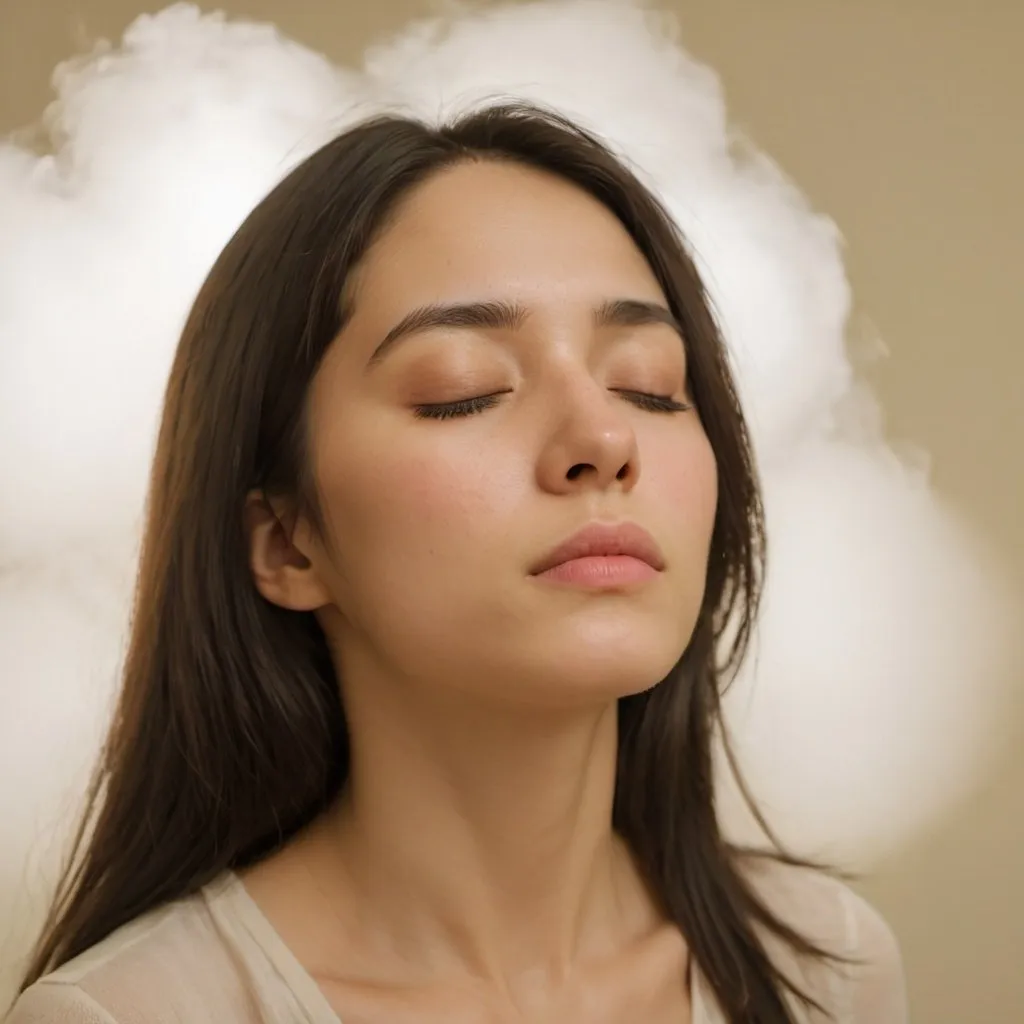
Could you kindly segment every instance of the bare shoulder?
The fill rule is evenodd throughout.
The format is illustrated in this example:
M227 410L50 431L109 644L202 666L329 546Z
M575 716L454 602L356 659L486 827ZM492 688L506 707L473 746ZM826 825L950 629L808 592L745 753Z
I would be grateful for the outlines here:
M878 910L848 885L823 872L759 858L746 864L745 873L755 890L775 916L818 947L841 960L836 964L800 972L838 1021L848 1024L906 1024L909 1018L904 970L899 943L892 929Z
M259 1019L237 962L223 942L200 894L171 904L133 920L26 989L4 1019L5 1024L121 1024L144 1021L179 1020L197 1024L248 1024Z

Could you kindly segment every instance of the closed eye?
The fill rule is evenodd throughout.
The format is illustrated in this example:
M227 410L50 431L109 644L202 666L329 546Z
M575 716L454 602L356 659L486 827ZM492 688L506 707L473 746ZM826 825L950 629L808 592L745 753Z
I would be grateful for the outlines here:
M440 420L474 415L494 406L502 395L510 392L506 390L481 396L445 403L438 403L416 406L413 413L420 418Z
M666 396L621 389L615 389L617 393L641 408L650 411L671 413L691 410L692 405L676 401L670 396Z
M496 405L502 395L510 393L509 389L485 395L450 402L419 405L414 408L414 414L419 418L443 420L471 416L482 412ZM618 394L638 407L648 411L667 413L683 412L691 409L692 405L674 400L671 396L667 396L623 389L612 389Z

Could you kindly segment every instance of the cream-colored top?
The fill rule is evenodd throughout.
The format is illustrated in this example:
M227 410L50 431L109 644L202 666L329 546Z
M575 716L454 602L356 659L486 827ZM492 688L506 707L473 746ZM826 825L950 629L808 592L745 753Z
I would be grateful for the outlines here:
M12 1009L6 1024L285 1024L342 1024L315 981L300 965L234 873L228 873L198 893L141 916L25 990ZM761 870L760 889L772 908L806 936L860 963L840 969L815 962L802 967L783 947L769 946L781 968L830 1012L832 1024L907 1024L908 1014L900 956L894 936L877 912L849 889L830 878L807 871L775 866ZM693 1024L722 1024L723 1019L706 985L695 971L690 980ZM793 1005L800 1021L814 1024L827 1020Z

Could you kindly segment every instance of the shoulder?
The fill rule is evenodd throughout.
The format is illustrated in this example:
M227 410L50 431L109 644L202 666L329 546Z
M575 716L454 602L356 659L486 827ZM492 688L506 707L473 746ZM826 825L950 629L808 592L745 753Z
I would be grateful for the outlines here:
M9 1015L3 1019L6 1024L98 1024L116 1024L115 1019L78 986L71 984L59 984L41 980L30 987L18 998Z
M243 1024L260 1019L240 967L220 932L202 892L138 917L29 987L15 1003L4 1024L41 1024L58 1021L62 1024L122 1024L153 1021L187 1021L192 1024Z
M760 858L750 861L743 871L755 892L776 917L819 948L838 959L833 963L801 964L776 940L768 943L777 950L783 970L792 966L812 996L844 1024L905 1024L909 1018L904 971L899 944L894 933L879 911L849 886L824 872Z

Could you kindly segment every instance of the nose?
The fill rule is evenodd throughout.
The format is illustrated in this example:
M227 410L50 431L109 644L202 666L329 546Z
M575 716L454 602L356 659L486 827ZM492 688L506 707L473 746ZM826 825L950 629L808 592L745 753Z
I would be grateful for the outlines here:
M551 493L569 493L584 490L631 490L638 480L640 468L637 439L626 404L621 398L590 380L585 384L566 389L559 396L557 417L538 461L538 482L543 489Z

